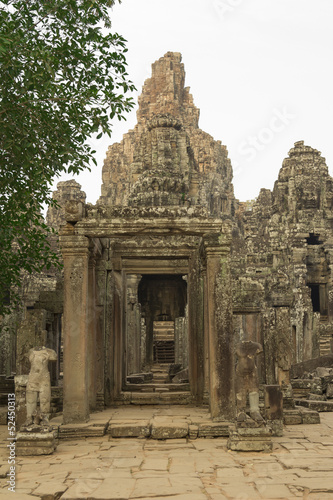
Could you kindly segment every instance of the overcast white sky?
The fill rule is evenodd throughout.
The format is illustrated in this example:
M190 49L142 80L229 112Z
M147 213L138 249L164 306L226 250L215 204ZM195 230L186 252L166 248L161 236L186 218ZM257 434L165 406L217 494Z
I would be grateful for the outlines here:
M128 42L128 73L138 90L140 95L144 80L150 77L152 63L169 51L181 52L186 73L186 86L190 86L195 105L200 109L199 127L227 146L234 170L234 188L236 197L242 201L255 198L261 187L272 189L283 161L294 142L301 140L322 152L333 175L333 56L333 0L124 0L112 10L112 30L122 34ZM136 125L136 114L134 110L125 122L114 121L113 138L96 141L98 167L76 178L86 193L88 202L95 203L100 195L101 171L108 145L121 140L123 134Z

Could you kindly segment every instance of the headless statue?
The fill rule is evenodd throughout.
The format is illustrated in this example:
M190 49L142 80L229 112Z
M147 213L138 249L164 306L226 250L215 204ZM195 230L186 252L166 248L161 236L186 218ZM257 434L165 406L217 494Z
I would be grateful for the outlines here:
M259 424L263 423L263 419L261 416L259 409L259 384L257 372L257 368L255 358L257 354L263 352L262 344L250 341L241 341L236 348L236 352L238 359L236 370L236 390L237 412L237 423L244 423L253 420ZM249 393L250 413L251 420L246 413L247 395Z
M30 349L28 355L31 366L26 389L26 399L27 419L23 427L27 427L33 424L44 426L47 426L49 421L51 394L50 374L48 368L48 361L57 361L57 355L55 351L46 347ZM38 395L39 395L40 408L40 412L38 415L37 406Z

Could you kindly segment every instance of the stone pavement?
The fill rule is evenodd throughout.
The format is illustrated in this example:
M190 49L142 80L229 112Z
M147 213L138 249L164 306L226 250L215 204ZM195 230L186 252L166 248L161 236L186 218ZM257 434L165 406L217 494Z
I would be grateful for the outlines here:
M0 500L12 497L22 500L41 498L45 500L103 499L108 500L133 499L148 500L220 500L295 499L320 500L333 499L333 413L321 414L321 424L285 426L284 437L274 437L273 453L233 452L226 450L227 438L170 439L164 440L129 438L113 438L108 435L77 440L61 440L55 453L49 456L27 457L16 457L16 493L7 491L7 463L9 452L6 446L7 429L4 425L0 427L1 438L0 463ZM169 412L176 413L171 408L161 409L161 417ZM140 410L132 407L128 408L129 415ZM183 418L185 413L184 408L177 408ZM150 412L147 406L143 412Z

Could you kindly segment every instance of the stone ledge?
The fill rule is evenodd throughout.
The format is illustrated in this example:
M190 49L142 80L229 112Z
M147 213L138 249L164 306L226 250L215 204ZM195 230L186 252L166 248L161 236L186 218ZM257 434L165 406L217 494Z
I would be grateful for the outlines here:
M58 430L59 434L59 439L78 439L88 437L100 437L105 435L108 426L108 422L98 424L91 424L87 423L81 424L74 424L76 423L70 424L60 425Z
M121 420L112 420L109 424L107 431L108 435L113 438L124 438L128 437L145 438L149 437L151 434L151 426L148 420L144 421L140 421L128 420L129 421Z
M151 429L151 437L154 439L172 439L187 438L189 431L189 425L186 423L177 423L172 422L165 424L159 424L153 423Z
M314 400L296 399L295 402L297 405L302 406L311 410L314 410L318 412L332 412L333 410L333 401L318 401Z

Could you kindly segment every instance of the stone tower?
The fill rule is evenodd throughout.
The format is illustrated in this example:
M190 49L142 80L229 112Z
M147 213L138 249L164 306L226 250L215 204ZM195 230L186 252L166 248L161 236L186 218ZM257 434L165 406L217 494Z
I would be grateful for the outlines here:
M180 53L169 52L152 65L152 77L145 82L139 101L139 108L137 112L138 123L133 130L124 135L122 142L109 147L103 169L102 195L97 203L102 205L143 206L203 206L213 215L231 215L234 209L231 162L228 158L226 147L198 128L199 111L195 106L188 87L185 87L185 73Z

